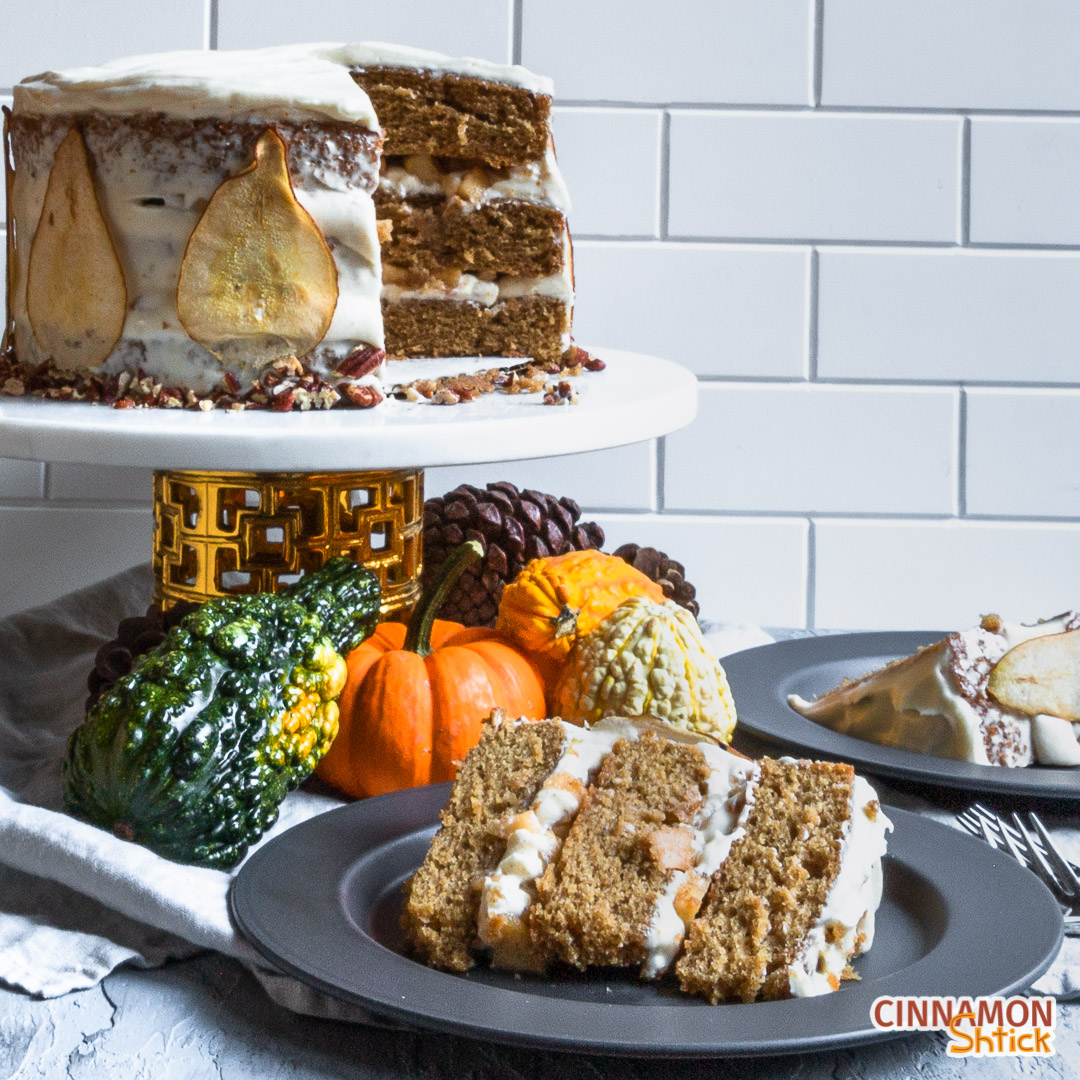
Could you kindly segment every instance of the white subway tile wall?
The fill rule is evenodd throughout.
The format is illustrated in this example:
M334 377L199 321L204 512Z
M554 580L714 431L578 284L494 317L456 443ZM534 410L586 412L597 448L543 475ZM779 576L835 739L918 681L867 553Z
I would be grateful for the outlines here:
M35 71L163 48L238 48L300 40L379 39L526 65L556 80L554 131L574 203L577 338L589 348L619 347L667 357L692 368L702 384L698 420L668 438L586 455L428 470L427 493L502 479L573 498L607 530L609 550L626 541L653 544L684 562L708 617L791 626L942 629L971 624L986 610L1029 620L1080 604L1080 69L1080 7L1055 0L756 0L685 0L664 6L637 0L307 0L177 0L147 21L129 0L99 2L53 0L46 11L9 15L0 45L0 103L14 81ZM149 557L149 474L145 471L0 460L0 614L39 602Z
M671 116L669 234L673 237L851 240L954 241L959 237L960 172L962 123L958 118L746 111L725 113L698 111L677 111Z

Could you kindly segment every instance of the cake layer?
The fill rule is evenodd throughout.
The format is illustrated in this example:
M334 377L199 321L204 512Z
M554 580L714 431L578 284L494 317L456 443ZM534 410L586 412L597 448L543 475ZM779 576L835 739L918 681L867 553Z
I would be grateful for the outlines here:
M448 299L388 298L385 288L382 306L387 355L393 358L448 356L483 356L530 357L543 362L558 362L569 345L570 305L563 299L540 295L509 296L489 304L465 300Z
M402 924L413 945L430 964L461 972L472 966L476 939L480 893L485 877L495 871L507 848L507 824L530 807L545 780L551 776L563 754L565 738L561 724L542 720L529 724L495 723L486 725L479 743L469 754L458 774L451 796L441 815L441 829L435 835L425 861L407 885Z
M269 125L261 121L196 117L191 119L159 114L53 113L15 113L9 118L13 166L10 207L16 237L9 295L15 360L34 367L51 359L33 333L28 313L27 282L31 251L57 149L70 130L77 129L85 142L98 201L124 275L128 301L120 340L94 373L106 376L139 370L166 386L209 392L222 383L228 369L231 388L243 393L259 375L259 368L231 359L228 366L191 338L180 323L177 300L179 274L186 247L207 203L224 181L251 167L256 144ZM322 120L275 121L272 126L286 145L289 177L295 197L325 237L336 269L338 297L328 331L304 365L324 378L361 343L381 345L380 268L372 193L377 182L379 134L345 121Z
M562 212L552 207L513 199L499 199L474 207L455 197L421 194L402 199L381 189L374 196L378 220L392 223L391 235L382 245L383 268L403 268L418 272L422 278L437 268L452 268L479 275L505 274L543 277L558 273L563 269L565 222Z
M544 953L580 968L595 965L645 964L649 954L647 940L654 912L673 871L692 866L692 822L704 802L709 768L699 748L663 739L649 731L639 741L619 741L603 764L571 828L557 861L551 864L537 884L539 901L530 918L531 931Z
M415 66L373 66L351 68L353 77L369 96L385 132L387 154L422 154L479 159L497 167L524 164L543 157L549 141L550 96L517 86L464 74L426 70Z
M853 770L850 765L767 760L762 762L743 836L735 843L711 885L702 908L689 933L675 971L684 990L707 997L711 1001L785 998L792 992L789 968L798 961L840 869L842 842L851 825Z
M636 740L641 732L630 723L614 718L592 729L578 727L558 720L550 721L561 728L563 741L560 757L537 793L530 808L510 819L505 851L496 869L484 879L477 915L477 934L480 945L490 951L492 966L523 970L543 970L549 960L544 949L533 937L529 915L535 900L536 882L558 855L567 831L595 774L620 739Z

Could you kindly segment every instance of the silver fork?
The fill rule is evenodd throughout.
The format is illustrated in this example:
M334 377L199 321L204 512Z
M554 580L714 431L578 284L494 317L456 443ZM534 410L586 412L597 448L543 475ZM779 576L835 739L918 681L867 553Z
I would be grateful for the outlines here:
M956 819L967 831L989 843L993 848L1004 851L1032 871L1046 884L1061 906L1067 934L1080 934L1080 868L1070 863L1055 845L1037 814L1032 811L1027 813L1027 824L1016 811L1011 813L1011 824L979 803L974 803L968 810L956 815Z

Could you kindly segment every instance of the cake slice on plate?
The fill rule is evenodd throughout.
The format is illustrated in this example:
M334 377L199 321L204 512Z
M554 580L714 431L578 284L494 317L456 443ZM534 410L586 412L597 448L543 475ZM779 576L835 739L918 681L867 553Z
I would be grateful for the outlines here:
M787 760L756 762L648 718L608 718L589 729L555 719L511 721L497 715L486 726L480 742L463 764L427 856L408 885L402 921L408 941L427 963L452 970L466 970L485 955L497 966L534 971L621 966L649 979L675 976L683 990L714 1002L818 995L854 976L849 961L872 944L888 822L871 787L847 765Z
M790 694L788 704L800 714L838 732L878 744L964 761L999 766L1080 765L1080 615L1072 611L1033 625L1005 622L995 615L985 616L978 627L956 633L880 669L844 683L811 701Z

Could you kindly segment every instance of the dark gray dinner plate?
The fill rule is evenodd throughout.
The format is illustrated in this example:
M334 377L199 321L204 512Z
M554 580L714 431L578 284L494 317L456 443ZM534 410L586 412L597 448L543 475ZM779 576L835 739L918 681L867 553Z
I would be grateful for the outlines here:
M763 1003L714 1006L679 993L673 983L650 984L621 973L516 975L480 967L464 976L436 971L410 958L399 928L402 883L421 863L451 785L442 784L361 801L324 814L292 828L256 851L240 869L230 892L230 909L243 935L274 965L313 987L386 1016L436 1030L524 1046L592 1053L665 1057L769 1055L839 1047L890 1037L870 1025L870 1006L879 995L1006 995L1027 986L1049 967L1061 944L1063 928L1060 910L1040 880L1011 860L998 857L987 845L918 815L886 808L895 825L884 867L884 892L873 949L854 963L862 979L822 997Z
M1080 800L1080 767L1035 766L1016 768L974 764L879 745L836 732L797 713L787 703L788 694L796 693L809 700L838 685L845 678L857 678L947 636L943 631L899 631L827 635L782 641L732 654L722 660L734 696L739 730L820 756L850 762L878 775L994 795Z

